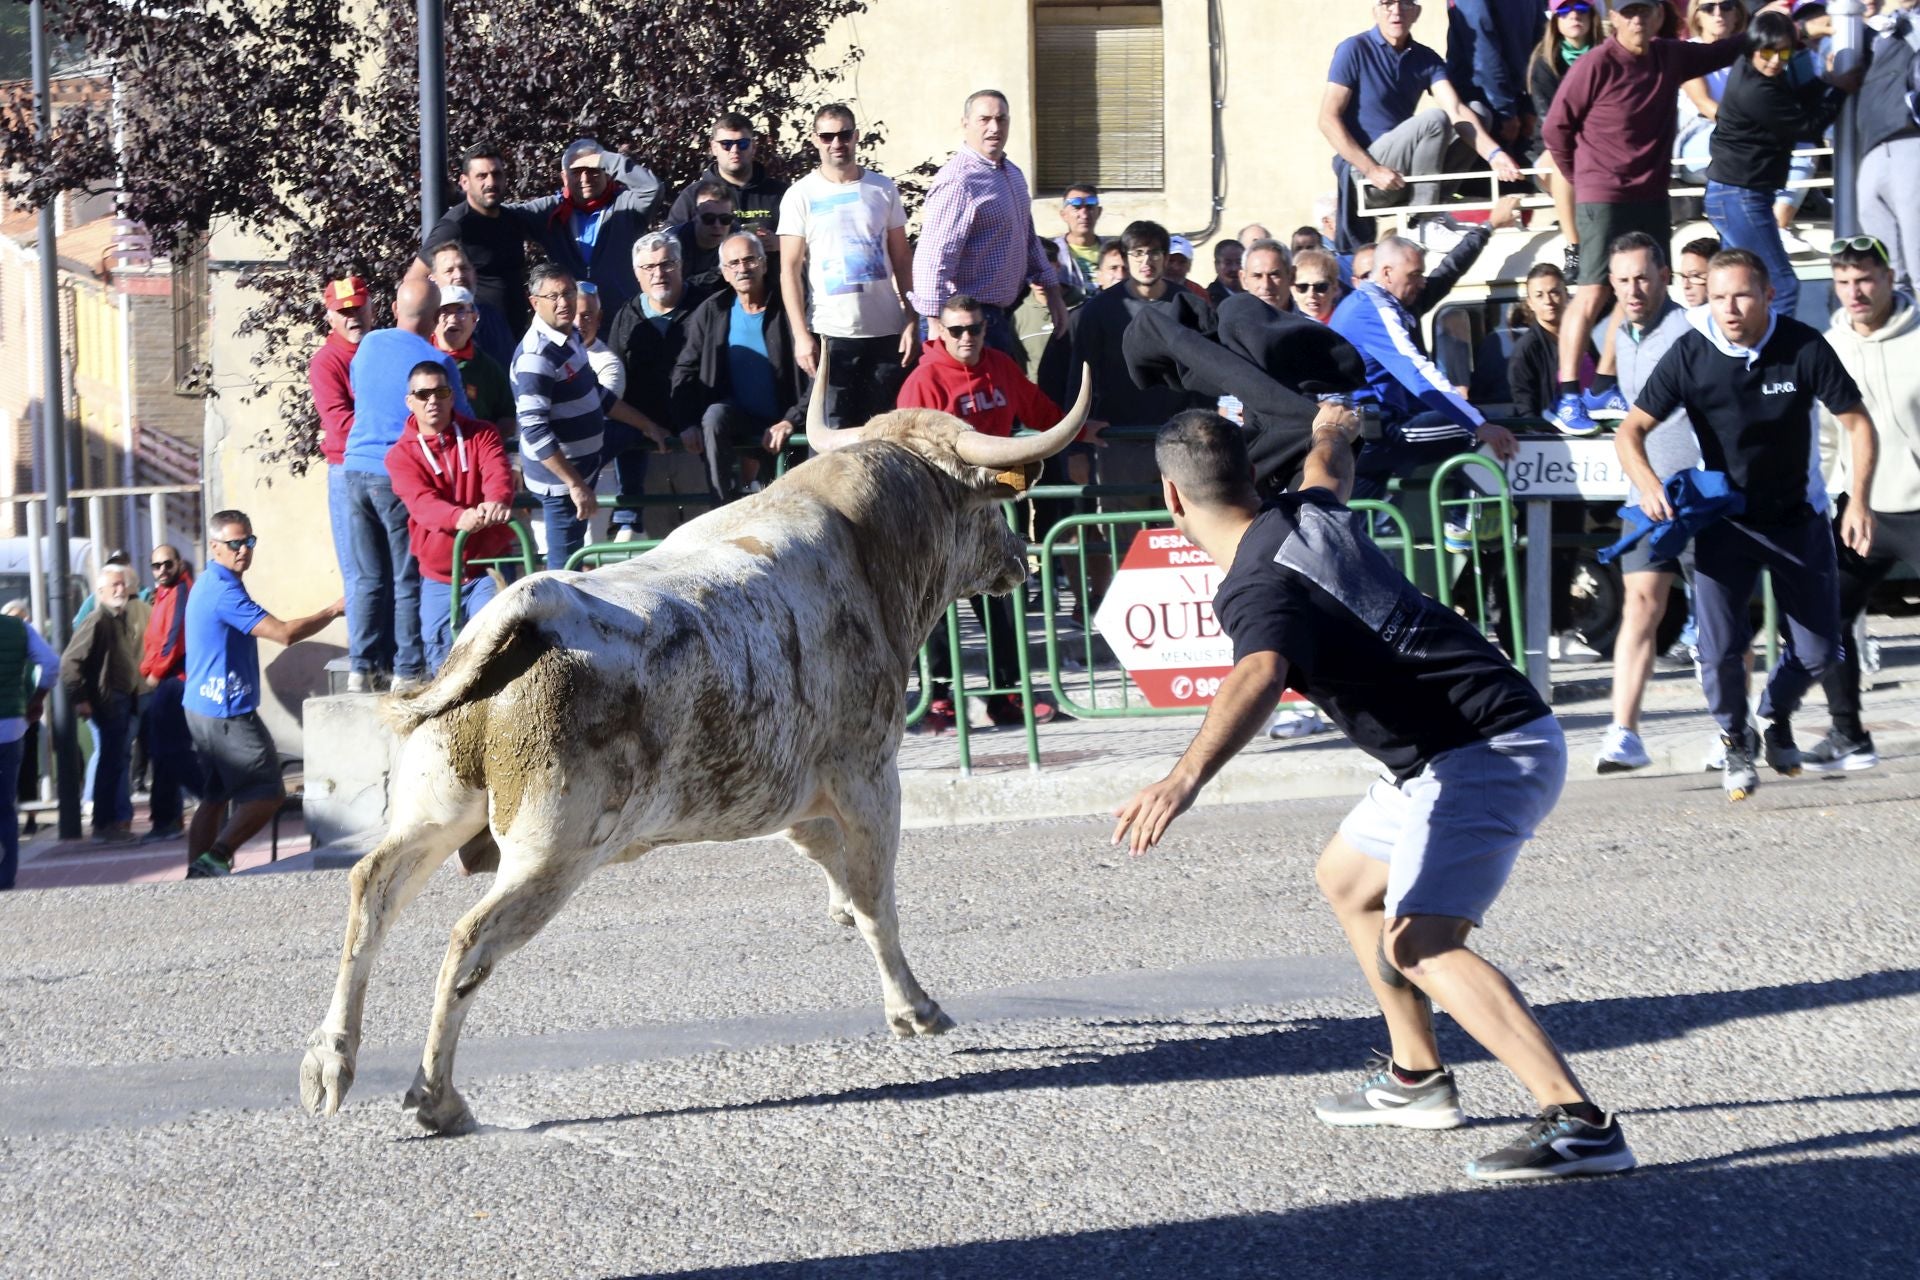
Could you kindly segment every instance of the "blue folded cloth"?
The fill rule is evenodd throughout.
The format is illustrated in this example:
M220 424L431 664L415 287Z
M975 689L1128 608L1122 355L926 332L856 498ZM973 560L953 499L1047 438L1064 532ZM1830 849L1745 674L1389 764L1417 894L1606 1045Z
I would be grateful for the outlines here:
M1675 517L1668 521L1655 522L1636 504L1623 505L1618 509L1623 531L1620 540L1596 553L1601 564L1609 564L1643 539L1651 539L1650 552L1655 559L1677 559L1698 531L1723 518L1744 514L1745 496L1733 488L1725 473L1705 470L1684 470L1669 478L1663 487Z

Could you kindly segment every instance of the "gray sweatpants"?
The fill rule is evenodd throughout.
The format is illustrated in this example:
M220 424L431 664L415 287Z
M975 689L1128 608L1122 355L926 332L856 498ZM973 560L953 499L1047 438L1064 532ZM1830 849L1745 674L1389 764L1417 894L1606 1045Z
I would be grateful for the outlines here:
M1379 163L1404 174L1460 173L1479 167L1473 147L1457 133L1453 123L1444 110L1436 107L1421 111L1369 144L1367 151ZM1459 182L1412 183L1402 191L1390 193L1368 190L1367 203L1371 206L1406 204L1422 205L1437 204L1452 194Z
M1859 219L1864 232L1877 238L1887 247L1899 286L1910 292L1920 285L1920 135L1889 140L1869 150L1860 162L1857 181Z

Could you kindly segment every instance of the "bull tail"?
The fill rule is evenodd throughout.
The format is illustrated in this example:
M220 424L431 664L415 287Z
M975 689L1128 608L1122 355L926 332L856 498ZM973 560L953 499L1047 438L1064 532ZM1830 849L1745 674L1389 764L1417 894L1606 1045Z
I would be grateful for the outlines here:
M492 601L461 632L440 675L422 688L389 697L384 711L391 726L403 737L424 723L460 707L489 698L524 673L555 644L542 625L562 616L573 604L571 587L543 573L519 581Z

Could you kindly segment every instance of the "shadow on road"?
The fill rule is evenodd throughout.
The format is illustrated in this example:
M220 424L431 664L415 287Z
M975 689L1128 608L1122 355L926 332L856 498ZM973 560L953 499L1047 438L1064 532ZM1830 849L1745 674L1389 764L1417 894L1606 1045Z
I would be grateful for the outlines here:
M1830 1157L1787 1164L1750 1164L1768 1155L1862 1148L1913 1137L1920 1125L1852 1133L1571 1184L1472 1189L1386 1200L1033 1238L906 1249L896 1252L672 1273L682 1278L861 1277L1097 1277L1101 1280L1172 1276L1217 1278L1434 1273L1450 1276L1912 1276L1910 1221L1886 1200L1893 1188L1920 1180L1920 1155Z
M1089 1026L1131 1029L1225 1027L1236 1033L1218 1037L1065 1045L1043 1050L1052 1060L1022 1062L925 1081L897 1083L733 1104L549 1120L528 1127L531 1132L656 1118L879 1102L910 1102L1024 1089L1064 1089L1318 1074L1357 1065L1384 1034L1376 1017L1244 1023L1132 1020L1093 1022ZM1537 1008L1537 1017L1563 1050L1577 1053L1656 1043L1729 1021L1910 995L1920 992L1920 969L1897 969L1826 981L1777 985L1733 991L1566 1002ZM1488 1054L1443 1017L1440 1029L1443 1050L1453 1063L1487 1061ZM955 1058L996 1054L990 1046L957 1049Z

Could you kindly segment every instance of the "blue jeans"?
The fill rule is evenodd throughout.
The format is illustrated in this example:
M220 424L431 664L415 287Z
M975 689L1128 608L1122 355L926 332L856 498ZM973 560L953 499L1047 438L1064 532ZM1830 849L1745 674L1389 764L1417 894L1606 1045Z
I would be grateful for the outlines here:
M18 865L18 816L16 787L23 756L24 738L0 745L0 891L14 888Z
M1771 309L1776 315L1793 316L1800 290L1792 264L1781 242L1779 228L1774 218L1772 192L1732 186L1709 181L1706 188L1705 209L1708 219L1719 234L1725 249L1744 249L1756 254L1767 267L1774 293Z
M342 466L330 465L328 469L328 511L334 551L341 571L345 596L350 599L354 598L356 577L350 532L350 494L347 479L349 473Z
M420 574L409 544L407 513L386 475L348 470L348 519L356 577L355 589L349 596L350 667L355 672L387 672L399 677L420 678L427 673L419 626Z
M422 577L420 600L420 624L429 672L436 673L443 666L456 634L451 626L452 584ZM462 626L469 622L476 612L497 594L497 587L492 575L483 575L464 584L461 594Z
M92 785L92 824L96 832L110 826L131 824L132 816L130 764L135 721L132 696L124 693L103 694L92 706L91 721L98 754Z
M174 678L163 681L146 699L142 720L152 772L150 816L153 829L162 830L181 825L184 817L183 791L202 796L204 781L187 727L183 706L185 680Z

